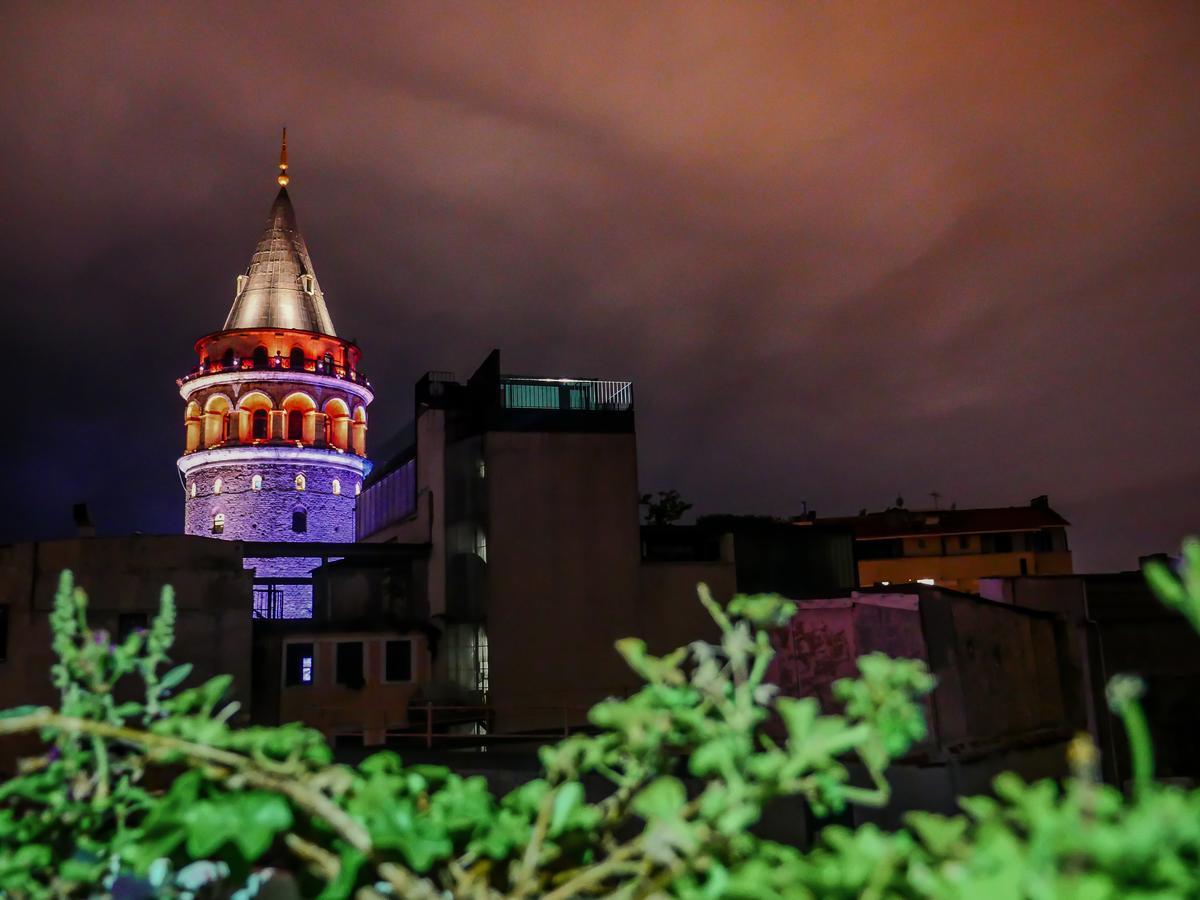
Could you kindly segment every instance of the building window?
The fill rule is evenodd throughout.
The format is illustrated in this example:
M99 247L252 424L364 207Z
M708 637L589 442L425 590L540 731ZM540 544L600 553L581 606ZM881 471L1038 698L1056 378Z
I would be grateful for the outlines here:
M969 537L964 535L965 536L959 536L958 541L958 545L960 549L968 549L970 542Z
M196 482L192 481L190 485L190 496L194 499L197 495L197 489Z
M219 512L213 515L212 532L214 534L221 534L224 532L225 524L225 515Z
M298 347L292 349L289 356L289 368L296 370L302 370L304 367L304 352Z
M360 482L356 482L355 487L355 497L361 495L362 486Z
M222 368L232 368L234 365L235 356L233 348L227 348L222 357Z
M136 631L145 631L148 626L148 615L142 611L132 613L120 613L118 617L117 639L119 643L123 642Z
M288 411L287 427L289 440L300 441L303 435L303 419L304 415L303 410L293 410Z
M310 295L314 294L315 290L315 278L310 274L305 274L301 276L302 286L304 292Z
M352 688L361 688L365 685L363 641L344 641L336 643L336 664L335 675L337 684Z
M412 663L412 640L390 640L386 642L385 651L385 667L384 680L388 682L408 682L413 680Z
M306 479L303 473L297 473L294 480L295 490L300 491L304 491L306 488Z
M474 549L475 553L483 562L487 563L487 546L486 533L481 529L477 529L475 535Z
M254 369L267 369L269 366L269 354L265 347L260 346L254 350L252 355L253 365Z
M307 512L303 509L298 509L293 511L292 520L292 531L296 533L307 533Z
M341 495L341 489L340 480L336 478L332 480L332 493L335 495Z
M255 409L252 415L252 438L264 440L268 438L268 412L264 409Z
M219 477L214 480L213 486L213 494L217 495L221 493L223 484L222 479Z
M261 475L254 475L252 478L252 491L260 491L262 488L263 480Z
M284 682L286 686L292 686L310 684L314 681L315 670L314 661L314 645L310 641L301 643L290 643L286 645L285 664L285 677Z

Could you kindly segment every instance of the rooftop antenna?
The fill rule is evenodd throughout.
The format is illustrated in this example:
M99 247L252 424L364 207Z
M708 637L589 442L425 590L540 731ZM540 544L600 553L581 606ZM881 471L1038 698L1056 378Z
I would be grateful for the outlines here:
M939 502L941 495L937 490L930 492L930 495L933 500L934 507L935 511L939 509Z
M282 134L280 157L278 166L280 173L277 178L278 184L282 187L286 187L290 180L287 171L288 167L287 156L286 127L284 125Z

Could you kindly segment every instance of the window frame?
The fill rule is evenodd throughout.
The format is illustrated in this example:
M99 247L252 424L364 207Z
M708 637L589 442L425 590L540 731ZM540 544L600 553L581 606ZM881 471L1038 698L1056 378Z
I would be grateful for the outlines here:
M367 647L367 641L362 638L348 638L344 639L336 639L332 642L334 646L333 678L335 686L355 690L362 689L368 684ZM358 644L361 651L359 676L361 683L356 685L341 681L341 667L340 658L342 645Z
M281 664L282 669L281 678L282 687L286 688L293 687L309 687L315 685L317 681L317 643L314 639L307 640L290 640L284 642L284 651L282 655ZM290 682L289 653L291 647L309 647L311 664L309 681L303 681L303 656L300 657L300 668L298 674L300 680Z
M410 635L391 638L385 638L380 641L381 649L381 683L388 684L411 684L416 682L416 642ZM388 676L388 646L394 643L404 643L408 645L408 667L409 677L405 679L393 679Z

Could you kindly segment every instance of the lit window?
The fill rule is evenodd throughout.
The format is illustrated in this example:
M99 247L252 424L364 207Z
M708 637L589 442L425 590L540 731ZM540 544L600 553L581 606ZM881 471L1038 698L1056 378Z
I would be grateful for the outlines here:
M197 489L196 482L192 481L190 485L190 496L194 499L197 495Z
M220 494L222 489L222 479L219 477L214 480L213 486L213 494Z
M254 475L252 479L252 491L260 491L262 488L262 484L263 480L261 475Z
M303 473L298 473L295 477L294 483L296 491L304 491L306 488L306 479Z
M341 495L341 489L340 480L336 479L332 479L332 493L335 495Z
M356 482L355 487L355 496L360 496L362 487L361 482Z
M285 654L285 675L284 682L286 686L292 686L314 683L314 644L310 642L287 643Z
M935 580L932 578L921 578L917 579L917 583L924 585L932 586L935 585Z
M212 534L222 534L225 526L225 517L223 513L217 513L213 515Z

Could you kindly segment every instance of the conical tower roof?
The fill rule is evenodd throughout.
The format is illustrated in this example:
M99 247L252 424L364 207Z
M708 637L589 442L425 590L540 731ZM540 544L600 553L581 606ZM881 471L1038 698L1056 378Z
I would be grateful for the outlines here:
M305 242L297 227L295 214L286 189L282 187L272 206L267 226L244 274L238 281L238 291L224 326L224 330L248 328L275 328L304 330L334 336L336 333L325 304Z
M248 268L237 280L237 293L223 329L272 328L302 330L336 336L303 238L298 229L295 213L286 189L287 182L286 129L281 150L279 183L281 187L271 209L266 229L259 241Z

